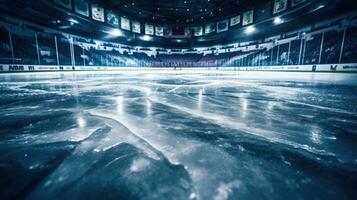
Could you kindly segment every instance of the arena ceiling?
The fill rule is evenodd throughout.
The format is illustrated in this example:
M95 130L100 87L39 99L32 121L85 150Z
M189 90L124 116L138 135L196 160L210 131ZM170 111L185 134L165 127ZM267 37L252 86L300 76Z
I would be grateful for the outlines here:
M126 15L142 22L149 22L157 24L163 24L178 25L183 24L187 25L196 24L200 24L211 21L222 19L253 8L258 5L270 2L270 0L97 0L97 2L118 13Z
M232 16L252 8L254 8L256 20L254 24L255 32L251 34L247 34L246 27L238 27L222 33L206 35L202 37L192 37L179 39L168 37L154 37L147 41L143 39L143 35L134 33L130 31L123 31L121 36L111 36L110 32L113 31L113 27L105 23L95 21L88 17L84 17L60 6L56 6L49 0L2 0L0 7L0 23L1 21L11 24L19 24L23 23L30 28L38 32L47 32L46 27L66 33L84 37L122 44L144 47L183 48L204 47L259 40L306 27L327 19L351 12L355 12L356 8L355 2L350 0L312 0L306 1L307 3L290 10L282 16L286 21L282 24L278 25L274 24L274 18L270 17L259 19L260 15L268 4L268 9L272 9L272 0L242 0L239 2L247 2L247 4L235 2L234 6L236 10L229 11L233 6L228 6L226 2L234 2L231 0L211 0L203 5L211 5L209 4L220 5L224 11L222 15L216 14L212 18L197 22L194 25L202 26L208 22L215 22L220 19L227 19L228 16ZM135 0L134 6L124 10L126 4L128 8L129 0L87 0L91 3L96 3L107 9L117 10L116 12L121 16L126 13L130 20L137 20L141 23L147 22L146 18L139 14L134 8L141 9L149 9L159 5L163 5L165 1L170 5L174 5L174 2L183 2L186 0ZM182 19L189 16L201 19L194 12L184 15L170 14L170 12L152 12L147 11L146 16L156 16L161 15L166 19L164 25L170 25L170 22L176 24L175 18ZM187 4L194 10L204 6L194 7L198 5L194 4ZM184 23L181 27L186 27L193 24ZM145 2L151 2L151 4L145 4ZM213 5L211 9L217 9ZM141 1L143 4L136 4ZM324 5L322 9L317 9ZM155 23L156 26L161 23ZM208 15L204 13L201 15Z

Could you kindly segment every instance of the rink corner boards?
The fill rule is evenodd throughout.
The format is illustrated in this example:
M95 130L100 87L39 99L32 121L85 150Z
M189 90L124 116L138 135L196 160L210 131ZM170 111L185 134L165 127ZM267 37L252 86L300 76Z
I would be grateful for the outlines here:
M357 63L351 63L347 64L332 64L310 65L297 65L275 66L260 66L238 67L231 67L227 66L223 67L191 67L193 68L185 67L166 67L124 67L118 66L114 67L98 66L69 66L47 65L18 65L0 64L0 73L7 73L30 72L50 72L73 71L107 71L130 72L161 72L176 72L180 71L185 72L204 72L227 71L265 71L288 72L332 72L357 73Z

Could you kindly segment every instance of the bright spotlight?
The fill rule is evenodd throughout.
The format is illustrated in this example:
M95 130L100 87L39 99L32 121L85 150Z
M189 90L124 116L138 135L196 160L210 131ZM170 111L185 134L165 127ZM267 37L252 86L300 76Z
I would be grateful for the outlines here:
M69 18L68 21L69 21L71 25L78 24L80 23L76 20L72 18Z
M108 33L112 36L122 36L123 35L121 31L118 29L114 29L112 30Z
M325 5L323 4L319 5L312 11L316 11L321 9L325 7Z
M145 41L149 41L152 40L152 37L148 36L149 35L145 35L140 38Z
M317 9L321 9L325 7L325 6L326 5L322 4L318 6Z
M250 34L256 31L255 27L254 26L250 26L246 28L245 32L246 34Z
M283 21L280 17L276 17L274 20L274 24L277 25L284 23L283 22Z

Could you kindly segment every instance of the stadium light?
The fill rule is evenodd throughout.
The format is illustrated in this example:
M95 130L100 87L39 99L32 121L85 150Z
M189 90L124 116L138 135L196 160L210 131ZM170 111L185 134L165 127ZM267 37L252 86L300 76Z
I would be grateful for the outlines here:
M147 35L145 35L141 37L142 40L147 41L151 41L152 39L153 38Z
M255 27L253 26L248 26L245 31L246 34L251 34L256 31Z
M318 5L314 10L313 8L313 12L314 12L321 9L325 7L325 5L324 4L320 4L322 5Z
M112 36L121 36L124 34L118 29L114 29L112 30L108 33Z
M76 20L72 18L69 18L68 21L69 21L71 26L76 25L74 24L78 24L80 23Z
M325 7L325 6L326 5L322 4L318 6L317 9L321 9Z
M283 20L279 17L275 17L274 21L273 21L275 25L278 25L283 23Z

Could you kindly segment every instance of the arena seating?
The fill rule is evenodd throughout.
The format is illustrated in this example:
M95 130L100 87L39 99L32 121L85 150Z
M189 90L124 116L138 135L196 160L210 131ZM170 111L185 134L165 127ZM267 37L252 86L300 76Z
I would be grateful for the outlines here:
M143 51L138 51L129 47L125 48L121 47L114 43L102 42L97 43L90 40L78 38L74 38L73 43L73 64L71 53L71 40L69 36L59 34L40 33L28 30L18 29L7 30L5 26L0 28L1 39L0 54L0 60L2 64L56 65L95 66L156 67L216 67L225 66L229 67L252 66L290 65L307 64L322 64L353 63L357 63L357 27L352 25L342 28L340 26L332 27L326 27L322 29L300 34L298 32L290 37L277 40L268 41L264 43L255 42L235 48L209 49L205 51L193 50L189 52L160 52L159 50L151 55ZM13 48L13 59L11 48Z

